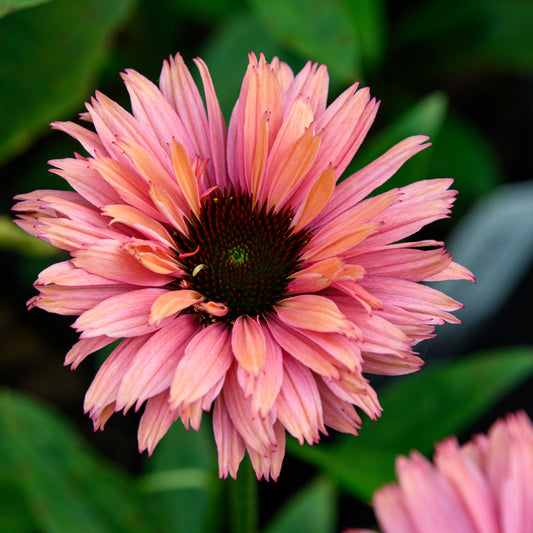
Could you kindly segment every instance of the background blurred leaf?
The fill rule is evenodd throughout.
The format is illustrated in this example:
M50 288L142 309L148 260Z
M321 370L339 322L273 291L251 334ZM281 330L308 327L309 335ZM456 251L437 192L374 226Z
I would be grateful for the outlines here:
M0 18L10 13L18 10L27 8L44 3L48 2L50 0L0 0Z
M151 458L145 462L145 474L141 479L141 486L154 504L167 518L167 531L194 533L205 533L221 529L217 527L221 514L218 509L221 487L218 475L216 459L217 454L212 433L206 419L197 433L192 428L188 433L181 423L174 423L156 448Z
M427 65L429 71L443 70L447 72L461 72L469 77L489 71L502 71L524 73L531 73L533 69L533 41L531 37L531 22L533 18L533 3L528 0L465 0L459 3L452 0L433 0L413 7L401 20L397 27L397 47L409 46L419 49L423 47L422 57L432 57L433 61Z
M386 7L383 0L344 0L344 4L350 21L354 30L356 38L361 50L361 58L365 71L374 72L381 64L384 57L386 46Z
M503 181L501 166L495 151L483 134L473 126L459 116L449 114L436 138L435 145L430 150L430 175L434 177L450 177L454 179L453 187L459 191L458 206L470 205L479 198L492 190Z
M79 1L65 0L55 0L46 4L14 13L0 21L0 125L0 161L21 151L42 131L51 120L56 120L75 110L82 110L81 105L98 71L106 59L105 51L113 32L126 20L135 0L118 0L111 2L104 0Z
M267 2L260 0L249 0L254 11L274 38L287 49L292 50L313 61L327 64L329 73L339 81L352 83L356 79L362 79L361 52L354 28L349 22L344 4L339 0L333 0L326 2L319 0L271 0Z
M0 392L0 451L2 458L0 477L3 493L8 489L14 502L14 514L21 514L15 510L23 507L27 518L26 525L17 515L13 531L27 531L30 521L37 525L37 530L47 533L63 533L67 532L86 533L154 533L163 531L163 523L137 489L136 483L124 473L109 463L105 463L83 445L68 424L56 414L27 398L5 390ZM11 533L5 526L2 521L2 532Z
M191 16L205 21L206 19L213 22L217 22L227 17L231 17L246 6L245 0L196 0L193 2L184 2L181 0L172 0L176 7L183 16Z
M335 532L336 516L336 494L334 483L325 477L320 476L292 496L270 521L262 533L293 533L297 532L314 533L331 533Z
M294 439L287 442L290 452L322 469L356 496L368 501L375 489L394 478L394 459L399 454L407 454L412 448L426 454L431 453L436 442L450 435L461 433L507 393L533 373L533 348L510 348L484 352L456 361L438 364L419 373L403 377L378 393L383 410L382 419L376 422L365 421L359 437L343 436L333 445L307 446L300 447Z

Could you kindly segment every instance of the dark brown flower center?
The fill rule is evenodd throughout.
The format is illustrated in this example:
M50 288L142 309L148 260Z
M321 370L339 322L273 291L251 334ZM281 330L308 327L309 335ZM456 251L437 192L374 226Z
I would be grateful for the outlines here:
M182 254L180 261L187 273L186 280L189 287L201 293L207 300L224 304L230 311L222 320L231 321L241 315L256 316L270 311L275 303L286 296L286 289L292 275L299 265L301 250L310 237L310 233L301 231L294 234L290 227L292 213L288 208L277 212L267 211L265 207L255 205L248 193L238 192L229 193L217 190L202 201L199 217L188 223L188 236L176 235L176 242Z

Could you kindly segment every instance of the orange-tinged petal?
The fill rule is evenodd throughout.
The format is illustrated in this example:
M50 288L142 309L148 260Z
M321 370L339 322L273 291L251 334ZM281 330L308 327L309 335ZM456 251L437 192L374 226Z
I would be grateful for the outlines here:
M332 299L323 296L315 295L297 295L281 301L275 307L277 314L284 323L299 328L308 329L316 331L343 333L350 336L355 336L355 329L353 325L340 311Z
M152 306L150 316L150 323L158 324L162 319L179 312L187 308L203 299L203 295L193 290L184 289L180 290L171 290L163 294L156 299Z
M304 202L299 207L293 219L292 224L294 231L298 231L303 228L315 218L320 213L330 200L335 188L336 178L335 173L332 167L328 167L321 175L313 185L310 190Z
M251 188L252 198L256 201L260 191L265 170L268 151L268 143L269 119L266 113L262 118L259 127L256 144L251 175L251 181L250 186Z
M172 144L172 161L176 179L192 211L198 216L200 209L200 198L197 178L193 170L188 156L185 150L181 144L174 140Z
M340 231L336 231L332 230L318 234L315 238L311 240L305 253L302 257L305 260L319 260L331 257L343 253L356 245L378 230L381 224L377 222L357 226L350 230Z
M279 163L279 167L270 175L270 187L268 195L268 206L271 207L275 206L279 208L284 203L283 201L290 192L305 175L313 163L318 152L320 144L320 134L314 135L311 126L306 131L285 154Z
M126 205L107 205L102 210L102 214L112 218L111 224L119 222L135 228L149 238L154 239L167 246L173 246L175 243L164 226L140 210L134 207Z
M134 239L124 244L123 248L134 257L148 269L159 274L174 274L180 272L180 265L167 248L153 242Z
M151 198L161 213L166 219L170 223L177 229L186 234L187 232L187 225L185 221L184 213L176 203L170 194L163 188L152 182L150 183L149 192Z

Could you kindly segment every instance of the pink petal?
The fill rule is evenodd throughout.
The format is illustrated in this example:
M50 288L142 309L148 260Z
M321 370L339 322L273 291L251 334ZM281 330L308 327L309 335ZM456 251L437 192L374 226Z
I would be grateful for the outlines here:
M245 316L241 316L236 319L232 329L232 334L231 341L233 353L242 368L248 372L256 376L263 368L265 363L266 345L265 337L261 326L258 321Z
M180 118L183 127L194 148L194 152L207 160L210 156L208 141L208 120L200 93L194 81L180 54L164 62L159 81L161 92Z
M82 338L104 335L117 338L128 337L134 337L147 334L156 331L158 327L149 323L150 311L152 306L157 297L166 292L164 289L146 288L145 289L131 290L125 293L113 296L101 302L82 314L72 325L82 332Z
M298 328L309 329L314 331L333 332L343 333L349 336L356 336L356 331L353 325L339 310L336 304L330 299L323 296L313 295L296 295L279 302L275 307L276 313L284 323Z
M387 180L411 157L430 145L423 143L429 139L424 136L414 136L406 139L397 144L383 155L343 181L337 186L331 201L319 219L324 222L331 220L347 209L355 205Z
M327 351L307 338L292 327L288 326L277 320L269 317L268 325L273 337L282 348L296 359L316 373L324 376L335 377L339 377L339 371L337 367L334 363L334 359L329 355Z
M192 316L186 315L174 320L167 326L154 333L140 349L130 363L129 368L122 380L116 399L118 409L128 409L135 404L139 407L146 400L170 388L176 369L185 352L185 347L192 337L198 330L198 326Z
M76 342L66 355L64 362L64 366L71 365L72 370L75 370L80 363L89 355L114 342L116 340L105 336L83 339Z
M140 146L151 153L153 157L169 174L171 167L168 152L163 148L151 129L143 125L116 103L101 93L97 91L96 97L91 100L92 105L86 105L97 132L109 155L121 165L133 172L137 170L117 142L125 140L133 144Z
M116 286L90 287L78 287L66 286L48 285L39 287L40 293L29 301L30 308L34 306L52 313L75 316L86 312L107 299L131 292L131 288Z
M168 392L166 391L148 400L143 414L139 423L138 434L139 451L148 450L148 454L151 455L158 443L168 430L172 424L178 417L177 411L169 409Z
M86 412L96 413L110 404L115 402L116 398L122 379L128 370L131 363L135 355L142 345L148 340L149 336L145 335L128 339L122 340L106 359L98 371L85 396L84 411Z
M117 283L112 280L86 272L85 270L78 268L69 260L53 264L42 271L39 275L35 285L45 285L54 284L64 286L70 286L113 285Z
M330 388L325 385L323 379L316 380L320 396L322 405L324 424L329 427L341 432L357 435L358 431L361 427L361 419L353 405L349 401L344 401L339 398L332 392Z
M120 197L116 190L105 180L97 170L92 167L91 161L77 156L74 158L50 160L49 164L58 168L49 170L66 180L73 189L97 207L101 207L108 204L119 203Z
M283 95L283 103L285 108L289 109L296 99L301 95L304 99L308 99L310 105L314 116L320 116L326 108L327 100L329 78L326 66L308 61L304 67L292 80Z
M257 416L253 416L251 408L251 400L244 398L243 392L238 383L236 375L236 365L234 365L227 375L223 390L225 404L229 415L235 427L243 439L247 447L250 447L261 454L266 455L276 446L276 439L273 427L276 418L274 413L270 413L265 417Z
M265 455L260 453L248 446L247 450L258 480L263 477L268 481L271 477L275 482L279 476L285 452L286 437L284 428L278 421L274 425L274 430L276 441L275 446Z
M107 205L102 210L102 214L112 218L111 224L118 222L130 226L138 231L148 238L156 241L165 246L174 246L174 241L162 224L152 218L137 208L127 205Z
M251 406L253 417L258 415L265 417L273 408L281 387L283 379L283 358L282 351L278 343L272 338L271 334L267 328L263 327L263 332L265 343L265 348L264 365L257 375L248 372L240 365L237 371L237 376L238 382L244 393L245 397L251 396Z
M106 155L106 150L99 137L95 132L88 130L80 125L70 121L63 122L55 122L51 123L52 129L63 131L75 139L94 157L97 153L100 155Z
M245 446L242 438L236 429L228 414L223 397L219 396L216 401L213 413L213 429L218 451L219 478L227 478L228 474L233 478L236 479L238 469L245 453Z
M200 330L194 338L190 341L185 350L185 355L180 361L172 382L170 398L172 408L179 408L200 399L225 376L233 360L233 356L230 344L230 332L228 328L217 322Z
M163 95L156 85L137 72L129 68L122 76L131 99L132 110L137 121L159 141L159 145L166 148L171 139L175 139L186 148L188 154L193 157L195 152L188 133L177 113ZM150 149L157 153L154 145L150 143Z
M225 156L226 150L226 128L224 120L209 72L204 62L200 59L194 59L199 71L202 79L207 107L209 124L209 140L211 157L214 169L214 177L209 180L209 186L217 185L224 189L226 182L226 160ZM208 173L208 179L211 174Z
M99 174L120 196L125 202L138 209L155 220L164 221L164 218L155 207L149 193L149 184L141 177L116 161L110 158L101 158L90 161L91 168L95 169ZM114 201L109 204L115 204L121 202Z
M382 214L383 225L378 233L368 240L368 246L376 246L398 241L415 233L428 224L436 220L448 217L453 203L456 192L447 189L454 180L446 179L436 179L419 181L399 189L400 194L399 201L386 209Z
M284 362L284 376L282 386L276 402L277 417L290 434L299 440L300 445L303 445L304 440L311 445L319 440L319 431L327 433L323 424L321 399L315 380L310 370L290 357L285 357Z
M269 174L268 179L271 183L268 195L267 206L270 207L276 206L278 209L285 204L287 197L304 177L314 163L317 154L320 146L320 134L314 135L311 126L305 132L292 146L279 161L279 166L276 170L269 167Z
M161 286L166 285L174 281L174 278L153 272L145 267L136 259L122 247L122 243L109 240L102 240L95 244L91 245L81 250L77 250L72 253L73 257L72 261L75 266L96 275L123 283L145 286Z

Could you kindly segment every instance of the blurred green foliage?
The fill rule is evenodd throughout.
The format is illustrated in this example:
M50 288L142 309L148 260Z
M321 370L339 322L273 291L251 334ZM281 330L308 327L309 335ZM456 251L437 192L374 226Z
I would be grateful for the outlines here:
M530 79L533 74L533 3L527 0L432 0L424 3L377 0L199 0L192 2L177 0L0 0L0 169L4 184L3 211L8 211L13 193L59 185L57 179L45 173L45 159L69 156L77 147L61 133L48 134L48 122L74 118L97 88L126 105L128 99L117 72L131 66L156 81L163 58L181 51L188 63L196 55L208 62L226 119L235 101L250 50L280 57L298 71L308 59L329 65L331 98L359 78L383 102L377 123L348 170L355 170L410 134L430 134L434 146L412 159L386 186L399 186L423 177L453 177L460 194L460 210L466 211L475 201L505 181L500 155L475 114L466 112L480 90L488 90L496 105L486 113L506 114L507 96L490 85L495 76ZM215 445L206 422L198 434L175 425L144 465L141 477L127 473L86 446L61 416L18 394L4 391L0 396L0 520L3 532L18 533L186 531L192 533L220 531L228 527L226 485L217 479ZM365 501L379 484L392 478L393 457L415 447L428 454L435 440L465 429L533 372L531 349L508 348L425 369L418 375L400 379L380 395L384 411L383 419L375 423L366 420L360 436L308 448L289 442L289 451L311 465L319 475L294 494L265 524L265 533L301 530L329 533L335 530L339 488ZM35 240L29 241L4 218L0 219L0 248L26 260L21 272L33 272L50 251Z

